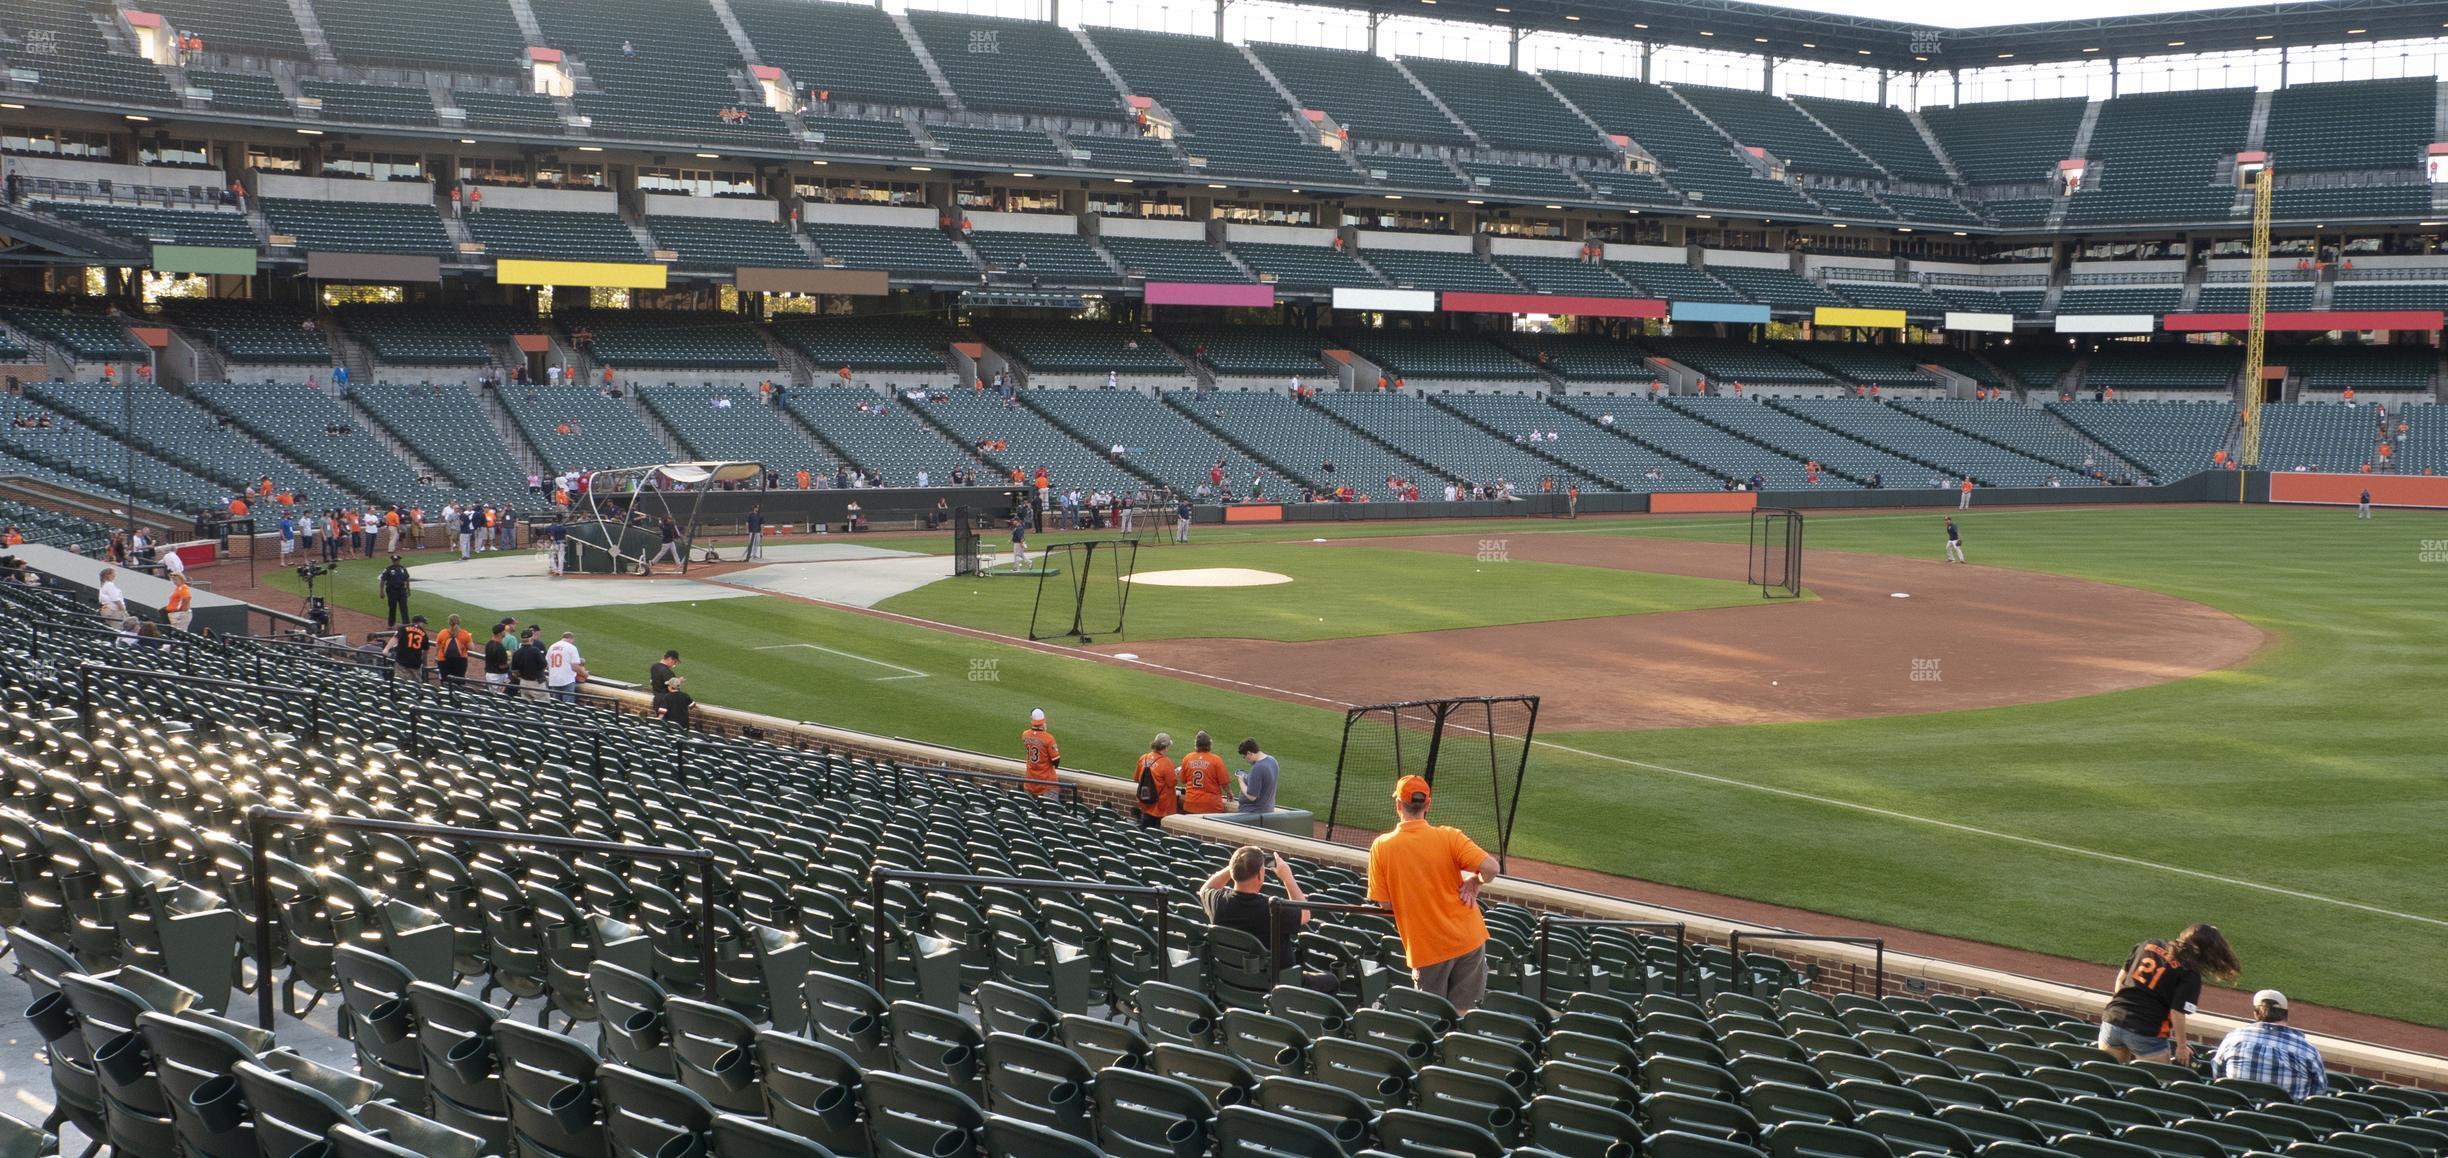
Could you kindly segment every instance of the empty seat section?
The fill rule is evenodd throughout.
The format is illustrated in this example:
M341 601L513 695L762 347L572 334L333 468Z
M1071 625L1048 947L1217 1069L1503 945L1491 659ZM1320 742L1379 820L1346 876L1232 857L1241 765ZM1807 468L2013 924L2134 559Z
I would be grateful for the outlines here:
M2433 394L2439 366L2438 351L2424 346L2400 347L2325 345L2271 348L2266 352L2267 365L2285 365L2296 382L2307 392L2336 392L2351 388L2365 393Z
M2262 146L2279 174L2319 170L2380 169L2414 170L2421 165L2425 147L2433 141L2438 81L2428 76L2339 83L2295 84L2272 92Z
M448 105L458 107L464 114L468 128L501 131L558 134L566 129L565 118L551 99L538 94L457 87L446 97Z
M2071 373L2077 359L2073 353L2064 347L2043 344L2005 347L1989 351L1989 357L2019 383L2030 388L2054 392L2067 374Z
M1593 263L1573 258L1537 255L1499 254L1493 257L1495 263L1532 290L1549 293L1614 297L1636 297L1639 293L1611 273L1603 263Z
M2225 392L2232 388L2243 364L2243 350L2237 346L2213 346L2190 343L2121 343L2106 344L2088 357L2083 380L2086 388L2112 388L2122 391L2180 390Z
M1850 383L1908 387L1929 387L1938 385L1939 381L1920 367L1925 359L1924 351L1939 348L1912 344L1877 344L1857 342L1820 341L1816 342L1782 342L1773 347Z
M1999 444L2024 455L2085 475L2097 470L2106 478L2114 478L2125 464L2084 437L2051 411L2005 402L1947 399L1939 400L1897 400L1893 406L1936 423Z
M716 311L629 310L564 311L555 320L573 335L584 329L592 335L587 352L598 362L625 372L637 369L683 369L772 371L779 367L756 327L744 318Z
M1500 292L1517 292L1519 288L1499 270L1474 253L1449 251L1364 247L1360 255L1400 287L1437 290Z
M255 485L261 477L270 476L277 487L293 489L303 501L323 503L341 499L339 492L214 417L213 411L239 416L217 404L217 391L229 388L215 383L191 386L195 402L146 383L125 389L109 383L27 383L28 397L81 420L100 434L116 438L121 430L122 404L132 408L136 447L167 463L233 491ZM114 472L119 466L117 454L98 465ZM241 426L261 437L267 432L241 420ZM284 387L246 388L289 393ZM321 396L325 408L337 409L328 396Z
M509 72L517 67L527 43L506 0L423 0L410 6L378 0L318 0L313 9L334 54L344 61L382 67L421 66L450 71L465 69L489 72Z
M1403 66L1490 147L1536 152L1606 156L1612 152L1605 142L1532 76L1513 67L1414 57L1403 60Z
M1951 197L1884 192L1879 196L1898 216L1908 222L1972 226L1982 225L1981 219Z
M1601 416L1611 417L1614 402L1602 396L1587 396L1588 404L1598 408L1593 415L1558 407L1541 398L1519 394L1446 393L1430 396L1433 402L1503 436L1526 438L1532 430L1546 435L1538 446L1543 453L1563 460L1582 473L1604 481L1605 488L1630 492L1715 489L1721 481L1615 431L1613 423L1601 423ZM1637 400L1627 397L1616 401L1631 403Z
M2247 312L2250 305L2250 285L2246 280L2212 281L2203 285L2194 312L2210 313ZM2312 309L2315 287L2307 281L2283 280L2273 277L2267 288L2266 308L2271 311L2303 311Z
M1607 132L1628 135L1663 166L1665 179L1704 209L1745 209L1777 213L1811 213L1811 208L1790 184L1761 177L1734 153L1734 143L1697 116L1665 88L1625 78L1551 70L1541 75Z
M2039 182L2054 180L2058 163L2073 156L2073 144L2087 109L2088 100L2078 99L1971 103L1923 109L1920 115L1965 180L1973 184Z
M93 311L56 304L64 299L34 299L0 306L0 317L17 330L50 343L78 362L140 361L148 359L151 351L133 338L119 318Z
M201 37L209 50L224 53L252 53L303 59L310 55L295 15L285 0L160 0L147 8L161 15L178 31Z
M616 213L488 208L463 217L470 238L484 245L487 256L571 261L642 262L648 257L629 227Z
M1894 454L1934 466L1955 478L1970 476L1984 486L2023 487L2045 486L2053 478L2062 486L2090 485L2091 480L2058 464L2044 462L1933 423L1903 409L1862 398L1772 400L1771 405ZM1925 484L1926 478L1887 474L1886 485Z
M378 364L397 366L441 366L472 367L488 365L495 360L497 344L507 342L520 327L515 317L499 310L449 307L408 307L371 305L340 307L337 316L345 329L369 348ZM542 324L530 318L525 324L524 331L541 333Z
M209 107L217 112L282 117L294 116L296 110L288 97L270 76L189 68L186 73L190 87L210 91Z
M2076 402L2050 402L2047 409L2162 483L2212 468L2215 451L2228 448L2238 422L2233 405L2223 402Z
M189 387L199 401L297 461L310 464L360 497L390 504L415 505L428 496L427 481L336 398L315 387L289 384L199 383ZM195 436L197 446L214 445L214 452L243 483L253 483L256 475L270 472L276 486L301 486L300 501L319 510L332 504L330 489L308 480L299 484L299 472L291 466L285 475L273 469L281 464L258 451L250 462L239 460L247 448Z
M2287 219L2324 221L2335 218L2418 218L2430 212L2432 206L2431 187L2411 179L2382 184L2330 185L2284 184L2273 191L2273 216Z
M333 354L319 329L310 327L314 314L305 306L283 306L210 299L163 302L163 318L188 333L203 337L227 362L238 364L303 364L331 366Z
M1277 284L1286 288L1321 289L1340 287L1373 287L1383 285L1383 281L1342 249L1323 244L1311 245L1235 241L1228 248L1253 270L1262 275L1272 275Z
M1834 216L1877 220L1890 219L1895 216L1894 212L1867 191L1853 188L1828 185L1815 185L1804 188L1803 192Z
M1132 93L1156 98L1178 119L1176 142L1186 155L1204 159L1207 174L1325 183L1354 181L1355 175L1339 153L1324 148L1294 126L1284 98L1254 69L1238 47L1212 37L1094 27L1086 32Z
M158 107L178 107L181 102L158 67L144 57L116 51L95 27L90 8L45 0L0 0L0 15L16 41L0 47L0 60L31 78L31 87L37 92L71 98ZM186 0L190 4L211 4L213 0ZM38 39L44 45L39 53L33 46Z
M1050 23L921 10L908 12L907 19L965 107L1122 121L1121 99L1069 30Z
M1684 463L1710 478L1742 480L1756 473L1773 489L1799 489L1807 484L1805 462L1737 436L1653 399L1613 395L1571 395L1558 398L1555 403L1596 423L1610 416L1614 421L1605 427ZM1840 476L1823 474L1822 486L1841 489L1854 485Z
M886 486L915 486L919 472L927 473L929 485L947 485L953 471L977 469L979 461L912 413L915 405L865 389L828 387L788 390L783 406L853 464L881 475ZM1000 481L988 470L983 482L991 486Z
M1423 496L1441 489L1443 480L1424 472L1422 468L1351 430L1318 407L1302 403L1284 394L1251 392L1214 394L1201 401L1184 392L1167 395L1167 401L1207 428L1218 432L1291 473L1293 485L1306 485L1324 493L1345 484L1379 502L1393 497L1384 484L1389 476L1420 484ZM1228 475L1224 483L1231 494L1246 497L1250 490L1250 477ZM1263 493L1266 497L1287 497L1283 480L1272 479ZM1322 468L1327 461L1337 466L1330 480Z
M1861 484L1879 475L1886 486L1898 485L1899 480L1924 481L1933 469L1802 419L1752 398L1676 396L1663 399L1664 404L1748 438L1757 440L1805 462L1814 461Z
M823 93L825 102L930 107L941 107L943 98L894 23L882 9L858 5L819 8L805 0L736 0L730 8L764 63L783 69L806 97Z
M1459 162L1476 191L1504 196L1553 199L1559 202L1591 200L1592 192L1574 179L1575 170L1567 168L1519 165L1477 160Z
M2152 315L2177 312L2181 302L2184 287L2179 283L2138 284L2119 281L2095 284L2071 284L2059 295L2058 314L2084 315L2095 314L2145 314Z
M1952 308L1948 303L1917 283L1879 280L1861 281L1838 280L1842 271L1832 271L1826 286L1828 290L1853 304L1867 308L1900 309L1915 317L1938 317Z
M1069 157L1057 151L1053 141L1045 132L1037 130L1007 129L945 124L929 124L925 129L944 149L946 158L958 162L1020 164L1035 167L1055 167L1069 164Z
M1814 173L1876 177L1881 175L1875 166L1779 96L1754 90L1683 84L1674 86L1674 91L1743 146L1761 148L1787 162L1792 169Z
M1253 41L1248 46L1269 71L1308 108L1322 110L1357 139L1465 146L1470 139L1387 59L1368 53L1338 49Z
M944 349L955 338L951 328L937 319L922 317L823 317L799 314L776 315L771 324L776 336L806 357L822 374L844 369L947 373Z
M1677 337L1644 339L1644 345L1656 353L1700 372L1721 389L1730 389L1735 383L1754 387L1773 384L1824 385L1832 383L1829 374L1775 348L1734 340Z
M940 229L849 224L809 223L807 232L829 264L856 269L885 270L897 276L927 278L974 278L976 267Z
M255 249L261 244L250 219L234 210L172 209L106 202L36 201L28 207L131 241Z
M1492 487L1508 482L1519 495L1539 493L1541 480L1553 480L1557 494L1576 484L1588 489L1607 489L1603 483L1526 449L1528 431L1516 430L1499 437L1417 396L1398 392L1328 391L1316 395L1319 406L1413 457L1431 464L1440 476ZM1359 485L1339 461L1335 478L1339 485Z
M1376 152L1354 155L1354 161L1371 179L1391 187L1448 190L1465 188L1466 181L1447 160L1439 157Z
M1464 379L1494 381L1517 381L1535 378L1535 370L1497 343L1479 335L1433 330L1378 329L1345 331L1340 335L1350 349L1399 379Z
M428 90L421 87L355 83L319 80L300 80L298 86L300 96L320 101L319 116L322 120L339 122L408 125L432 125L438 121L438 114Z
M1218 326L1210 327L1168 327L1161 332L1170 346L1224 376L1265 377L1287 380L1296 374L1304 377L1309 385L1316 385L1326 366L1320 359L1321 340L1313 333L1270 326Z
M2448 307L2448 272L2442 272L2440 280L2360 278L2350 274L2340 279L2333 291L2333 307L2340 310L2424 310Z
M835 154L869 154L889 156L915 155L921 151L919 143L902 122L804 115L801 121L808 132L815 135L814 144L823 152Z
M12 419L9 427L0 430L0 448L15 459L35 464L39 469L29 472L33 477L108 496L125 494L172 511L220 511L226 503L233 488L142 452L127 456L127 442L29 399L0 398L0 415ZM50 421L41 427L17 428L13 421L17 415L49 415ZM299 477L293 469L284 473L291 479Z
M1130 493L1149 487L1148 480L1112 460L1103 446L1092 448L1053 425L1043 415L1028 407L1008 407L996 395L957 391L926 403L923 412L928 419L952 432L963 445L973 447L993 441L1003 446L982 456L1006 470L1019 469L1032 475L1044 467L1055 490L1102 490Z
M1706 270L1679 263L1655 262L1609 262L1610 268L1623 279L1652 297L1683 301L1716 302L1741 302L1743 296Z
M2400 474L2435 474L2448 468L2448 420L2437 415L2435 405L2392 409L2389 421L2391 456L2384 460L2377 454L2378 438L2373 409L2321 403L2271 404L2262 409L2261 463L2265 470L2288 471L2300 466L2343 473L2387 470ZM2408 427L2400 441L2394 428L2402 421Z
M2130 95L2110 100L2103 106L2085 151L2092 166L2080 191L2069 199L2068 223L2143 221L2222 221L2229 217L2237 195L2233 184L2221 180L2220 165L2244 145L2256 94L2249 87Z
M517 505L535 500L525 492L525 478L530 472L517 456L515 436L504 432L484 408L474 389L463 383L449 382L434 384L352 384L347 394L392 436L480 500Z
M1945 167L1903 110L1888 104L1826 98L1794 96L1790 102L1874 162L1889 175L1899 179L1942 184L1953 182Z
M638 388L638 399L653 412L692 455L704 460L754 460L787 478L804 468L817 475L829 475L837 457L809 440L753 386L649 385Z
M435 208L427 203L355 202L266 198L260 204L274 234L292 237L300 249L308 251L449 255L455 248Z
M579 113L592 119L590 135L620 139L669 140L694 145L709 141L775 143L786 136L786 125L771 108L741 97L739 83L748 69L726 29L706 0L533 0L530 6L547 44L575 55L584 65L594 87L571 98ZM745 114L726 121L724 113Z
M647 218L645 223L659 248L675 251L680 265L724 267L746 266L796 268L814 266L814 259L798 242L793 232L777 222L658 214Z
M2047 225L2057 206L2057 199L2042 194L1986 200L1979 208L1998 228L2013 230L2037 229Z
M1109 266L1086 239L1073 233L997 232L980 230L967 235L969 241L991 269L1013 274L1024 273L1036 279L1107 282L1118 280L1119 275Z
M1187 497L1209 483L1210 471L1220 459L1227 479L1247 479L1258 466L1219 437L1150 394L1125 390L1041 390L1025 392L1026 403L1092 447L1123 447L1122 461Z
M529 444L537 451L551 474L656 464L673 460L674 454L649 428L642 417L626 400L607 397L595 388L569 386L505 385L497 395Z
M1250 281L1250 277L1234 267L1215 246L1203 240L1118 236L1109 234L1099 238L1103 245L1120 263L1125 273L1137 275L1147 280L1221 283Z
M1843 300L1817 282L1784 268L1768 268L1727 264L1709 266L1709 272L1753 301L1783 308L1807 308L1825 305L1843 305Z
M1645 351L1631 342L1596 335L1516 332L1497 335L1493 339L1536 368L1577 384L1604 383L1645 384L1656 380L1656 370L1645 360Z
M1069 162L1098 169L1173 174L1183 169L1183 162L1164 141L1150 136L1074 133L1068 136L1074 153Z
M996 348L1012 354L1035 373L1103 375L1110 372L1133 376L1178 376L1187 371L1148 331L1104 324L1013 321L980 325L980 333Z

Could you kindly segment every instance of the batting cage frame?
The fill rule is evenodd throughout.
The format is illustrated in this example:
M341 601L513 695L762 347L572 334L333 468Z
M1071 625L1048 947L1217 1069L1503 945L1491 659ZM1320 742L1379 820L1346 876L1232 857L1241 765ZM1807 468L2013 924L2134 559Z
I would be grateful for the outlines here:
M1096 539L1047 545L1040 554L1039 581L1032 604L1028 638L1033 641L1068 637L1086 643L1101 635L1117 635L1123 632L1139 543L1130 539ZM1056 603L1048 608L1049 587L1058 577L1068 582L1055 588Z
M966 504L954 509L952 522L954 576L975 576L981 573L980 552L980 536L977 528L975 510Z
M1801 511L1788 508L1762 507L1750 512L1747 540L1747 582L1759 587L1763 599L1800 598L1803 592L1804 515Z
M1540 699L1536 694L1426 699L1349 707L1347 711L1327 821L1327 840L1346 830L1376 831L1368 824L1390 825L1391 788L1402 775L1419 775L1432 785L1436 822L1458 827L1505 865L1533 741Z

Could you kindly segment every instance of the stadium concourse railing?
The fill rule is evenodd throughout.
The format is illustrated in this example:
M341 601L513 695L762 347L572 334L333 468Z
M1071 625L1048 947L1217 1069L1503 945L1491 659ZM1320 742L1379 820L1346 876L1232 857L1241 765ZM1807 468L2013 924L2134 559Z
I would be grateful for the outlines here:
M1767 939L1778 939L1777 955L1815 973L1821 990L1911 995L2001 996L2032 1007L2096 1017L2108 995L2099 990L1895 950L1871 938L1822 938L1817 935L1507 876L1482 895L1564 919L1680 926L1691 942L1731 947ZM1023 762L899 738L698 704L692 716L707 731L792 746L973 771L1001 780L1020 778ZM2448 1091L2448 1058L2312 1032L2332 1070L2400 1084ZM1203 816L1167 816L1166 830L1227 845L1250 844L1314 861L1365 871L1366 849ZM1065 768L1060 782L1081 803L1135 809L1133 784L1123 777ZM587 685L584 696L618 710L647 713L649 697L634 690ZM2198 1043L2214 1043L2245 1021L2204 1011L2188 1020Z

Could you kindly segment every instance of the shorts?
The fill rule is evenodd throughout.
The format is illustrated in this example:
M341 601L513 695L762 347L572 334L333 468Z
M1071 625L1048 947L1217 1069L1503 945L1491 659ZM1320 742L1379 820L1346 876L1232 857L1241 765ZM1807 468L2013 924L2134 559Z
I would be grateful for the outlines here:
M2102 1023L2097 1043L2103 1051L2113 1048L2125 1050L2138 1058L2151 1057L2172 1052L2172 1042L2168 1038L2142 1035L2113 1024Z
M1487 989L1488 971L1484 945L1457 957L1412 969L1415 988L1446 999L1460 1012L1467 1012L1476 1007L1484 997Z

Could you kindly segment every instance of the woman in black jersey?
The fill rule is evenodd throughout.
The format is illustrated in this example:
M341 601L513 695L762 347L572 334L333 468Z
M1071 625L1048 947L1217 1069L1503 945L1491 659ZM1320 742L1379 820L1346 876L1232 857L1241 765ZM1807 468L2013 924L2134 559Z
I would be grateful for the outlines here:
M2174 941L2150 940L2136 945L2125 966L2118 972L2097 1041L2101 1049L2123 1062L2172 1060L2178 1064L2189 1064L2193 1052L2186 1038L2186 1019L2197 1007L2205 975L2227 981L2241 971L2233 951L2216 926L2198 923L2187 927Z

